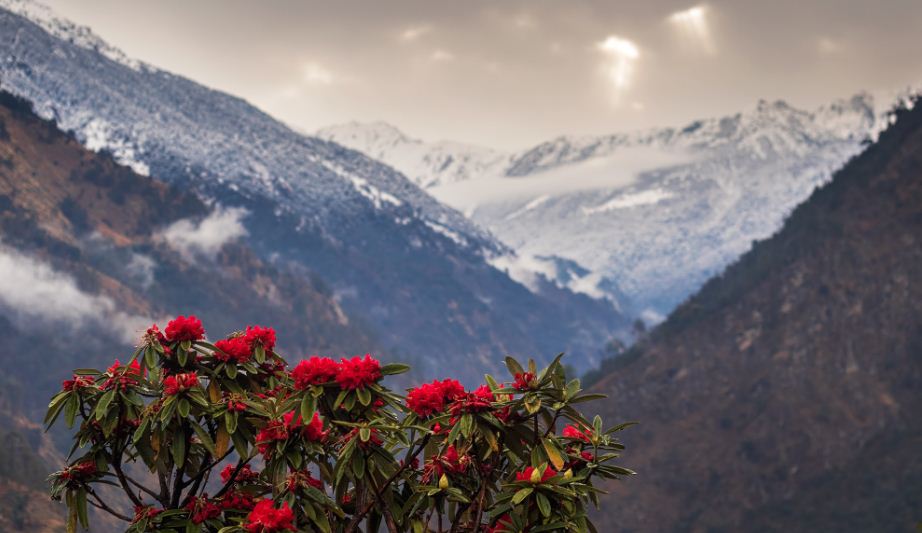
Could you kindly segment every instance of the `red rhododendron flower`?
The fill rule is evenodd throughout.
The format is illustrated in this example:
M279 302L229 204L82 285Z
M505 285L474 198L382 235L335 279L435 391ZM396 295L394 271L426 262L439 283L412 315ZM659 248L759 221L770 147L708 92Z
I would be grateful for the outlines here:
M222 508L213 502L208 501L207 494L200 498L194 497L186 504L185 509L190 512L190 519L195 524L200 524L206 521L219 517L222 513Z
M247 404L239 399L232 397L227 399L227 410L231 412L242 412L247 410Z
M248 511L253 509L255 505L253 497L250 493L240 490L230 489L232 490L227 491L220 501L220 506L225 509L240 511Z
M534 480L533 476L536 469L529 465L524 471L516 473L516 481L523 481L531 483L542 483L557 475L557 471L549 466L545 467L545 469L538 480Z
M293 523L294 515L287 502L283 502L280 508L276 509L272 500L263 499L259 501L247 517L244 527L248 533L277 533L294 529Z
M286 422L282 420L272 420L257 434L256 441L257 447L259 452L265 455L269 455L270 448L275 442L287 440L289 436L289 431Z
M514 532L514 526L511 518L509 514L505 514L499 518L493 527L489 527L486 529L486 533L510 533Z
M274 329L270 327L254 326L247 326L244 338L251 350L258 346L262 346L266 352L271 352L274 348L276 341L276 334Z
M196 373L192 372L193 373L186 373L169 376L163 380L164 390L164 395L173 396L199 386L199 379Z
M244 337L239 336L219 340L214 344L217 349L214 353L215 360L226 362L232 360L240 364L248 362L252 356L252 350L249 344Z
M562 432L562 436L568 438L577 439L587 443L590 442L591 438L588 432L588 430L584 432L572 425L567 425Z
M487 385L482 385L472 392L466 393L455 400L449 407L449 412L454 416L458 416L465 413L478 413L488 411L493 408L492 403L495 399L493 392Z
M362 358L357 356L350 359L342 358L339 371L336 377L336 381L342 388L351 390L363 388L381 379L382 375L379 361L367 354Z
M130 386L137 385L143 374L139 361L137 360L132 361L127 368L122 366L117 358L107 370L108 376L102 384L102 388L108 390L116 386L124 391Z
M236 465L229 464L220 472L222 483L227 484L236 470L236 475L233 480L238 483L242 483L258 479L259 473L252 470L249 464L245 464L238 470Z
M424 467L422 478L423 483L428 483L431 479L441 477L444 473L457 474L463 474L467 469L471 462L471 458L467 455L459 455L454 445L451 445L446 448L445 452L438 456L431 458Z
M419 416L424 418L433 414L443 411L447 402L452 401L464 394L464 389L458 381L451 379L447 379L442 381L435 380L430 384L424 384L414 389L410 390L406 398L407 406Z
M535 374L531 372L524 372L522 373L516 373L514 376L514 380L513 387L519 391L523 391L531 389L535 378Z
M170 342L195 341L200 340L204 337L205 333L202 323L198 318L193 315L186 317L181 315L169 322L165 330L165 338Z
M134 517L132 523L135 523L145 519L152 519L163 511L163 509L159 509L152 506L135 506L134 511Z
M295 388L299 390L304 390L313 385L320 385L334 380L339 372L339 365L332 358L313 356L306 360L303 360L292 370L291 375L295 382Z
M77 390L94 385L94 382L92 378L87 376L79 376L74 373L73 379L62 381L62 387L64 391L70 391Z
M292 432L298 432L305 440L313 442L323 442L326 438L329 431L323 431L323 423L316 411L310 423L305 425L300 414L295 419L295 411L284 414L283 419L288 430Z
M83 460L65 468L60 475L61 479L81 481L97 473L96 463L91 460Z

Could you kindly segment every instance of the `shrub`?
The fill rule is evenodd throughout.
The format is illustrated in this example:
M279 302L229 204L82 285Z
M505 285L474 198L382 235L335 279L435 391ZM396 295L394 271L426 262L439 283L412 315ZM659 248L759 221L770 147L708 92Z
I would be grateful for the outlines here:
M593 485L596 480L634 474L630 470L611 464L624 448L612 435L630 424L603 429L601 418L586 420L577 405L603 396L581 392L579 379L567 381L559 356L540 372L531 360L525 369L512 358L505 359L511 378L501 383L486 375L486 384L469 391L452 378L421 385L401 396L382 385L383 378L409 370L405 364L382 364L369 355L338 360L317 356L301 361L291 371L275 349L275 331L255 325L212 344L205 340L202 324L194 317L180 317L170 322L163 332L153 325L128 363L116 362L105 371L78 369L51 401L45 422L49 426L62 416L68 427L77 426L68 466L51 476L53 498L67 502L70 530L89 525L88 505L126 521L128 532L161 531L270 533L288 531L451 531L595 531L585 512L602 491Z

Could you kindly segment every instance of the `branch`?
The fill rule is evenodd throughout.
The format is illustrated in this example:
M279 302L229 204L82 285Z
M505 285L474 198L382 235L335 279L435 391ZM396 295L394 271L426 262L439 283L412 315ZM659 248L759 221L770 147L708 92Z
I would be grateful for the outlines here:
M242 458L238 460L238 463L235 469L232 473L228 480L218 493L215 494L214 498L218 498L222 496L232 485L236 481L236 477L238 473L253 457L245 460Z
M114 510L105 503L95 492L91 487L87 486L87 493L93 497L97 502L87 500L91 505L112 515L124 521L131 522L133 521L133 519Z
M354 532L361 521L371 510L380 499L385 490L408 468L410 464L424 449L430 439L431 434L427 434L420 443L419 448L404 458L404 464L386 480L384 484L376 490L372 498L365 505L361 512L357 514L347 528L346 533Z
M131 500L134 505L142 508L144 505L140 498L133 492L121 467L121 452L112 457L111 463L119 481L123 489Z
M159 495L150 489L144 486L129 476L125 475L126 480L131 484L135 486L159 501Z

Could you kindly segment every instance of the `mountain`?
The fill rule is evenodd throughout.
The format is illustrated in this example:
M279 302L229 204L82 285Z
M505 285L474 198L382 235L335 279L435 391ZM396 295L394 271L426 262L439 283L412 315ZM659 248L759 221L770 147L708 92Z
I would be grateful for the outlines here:
M922 401L922 106L897 112L895 124L794 211L777 234L760 243L676 310L643 341L590 377L594 391L608 394L602 416L641 421L623 435L631 467L640 474L617 487L600 514L601 530L644 531L910 531L922 518L922 418L918 414Z
M349 315L368 323L384 348L416 363L424 374L435 373L442 359L472 359L480 366L493 366L506 353L530 354L542 359L564 349L571 353L571 363L584 369L596 362L597 347L624 325L624 318L611 306L540 280L527 288L490 264L489 258L508 255L509 249L454 209L444 206L392 168L337 144L295 132L244 101L128 58L85 29L60 19L34 3L21 0L1 0L0 5L0 75L4 88L33 102L38 115L53 120L90 149L109 151L118 162L194 193L206 203L225 206L225 219L238 225L243 240L261 260L289 268L307 268L330 286L336 300ZM482 373L471 368L468 377L474 379Z
M521 279L522 272L537 271L571 289L596 297L608 297L632 312L652 319L665 314L748 249L753 241L769 236L780 227L786 215L885 126L885 110L901 97L861 94L806 112L782 102L759 102L755 109L730 116L696 121L681 128L665 128L605 136L563 136L521 152L508 154L454 143L422 143L384 124L349 124L322 129L318 135L356 149L396 167L424 187L436 198L459 209L517 252L516 257L494 262ZM558 277L566 272L547 260L577 264L586 274Z

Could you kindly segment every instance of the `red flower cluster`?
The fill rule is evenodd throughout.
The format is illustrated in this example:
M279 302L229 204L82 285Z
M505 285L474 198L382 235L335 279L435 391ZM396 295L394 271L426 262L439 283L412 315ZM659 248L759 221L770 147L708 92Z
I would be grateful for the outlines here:
M278 441L283 441L288 439L289 433L286 422L282 420L272 420L265 427L260 430L256 437L257 450L264 455L268 455L269 449L271 445Z
M240 510L252 510L255 505L253 497L250 493L240 490L233 490L233 489L226 492L224 496L220 499L220 504L223 509Z
M128 367L123 370L120 362L117 358L111 367L107 369L107 377L101 386L104 390L108 390L114 387L117 387L124 391L130 386L136 386L143 375L139 361L135 360L130 363Z
M295 492L300 488L312 487L318 490L323 490L323 483L321 480L314 478L309 470L299 470L291 473L287 479L287 487L290 492Z
M248 516L243 528L249 533L278 533L295 529L293 524L294 514L286 502L282 502L281 508L275 509L273 501L264 499L258 502Z
M370 354L366 354L363 358L357 356L350 359L342 358L336 380L340 387L351 390L364 388L382 378L381 368L378 360L371 358Z
M313 356L306 360L303 360L292 370L291 375L295 382L295 388L299 390L304 390L313 385L320 385L335 380L339 372L339 365L332 358Z
M584 442L589 443L591 439L589 434L589 430L583 431L572 425L567 425L562 432L562 436L566 438L576 439Z
M549 466L546 466L544 471L537 480L533 479L534 474L536 469L532 466L528 466L524 471L516 473L516 481L522 481L535 484L539 483L543 483L555 476L558 472Z
M164 390L164 395L173 396L199 386L199 379L196 373L192 372L193 373L186 373L169 376L163 380Z
M304 424L300 413L295 419L295 411L284 414L283 419L287 428L290 432L299 432L302 438L311 442L322 442L326 440L329 431L323 431L323 423L316 411L311 421L309 424Z
M200 340L204 337L205 333L202 323L198 318L193 315L187 317L180 315L168 323L165 329L165 339L169 342L195 341Z
M97 470L95 462L91 460L83 460L64 469L60 475L61 479L78 481L82 481L97 473Z
M133 519L131 523L136 523L142 520L147 519L152 519L162 512L163 512L163 509L159 509L152 506L135 506Z
M224 362L233 360L239 364L243 364L249 361L252 356L252 350L245 337L241 336L231 337L232 338L218 340L214 345L217 349L214 353L214 358L219 361Z
M483 385L474 391L466 393L458 398L449 406L449 410L452 415L456 417L466 413L478 413L488 411L493 408L492 403L496 399L491 389L487 385Z
M454 445L450 445L446 449L444 453L429 460L425 466L423 472L421 479L423 483L427 483L434 478L441 477L444 473L455 474L463 474L467 469L471 462L471 458L467 455L459 455Z
M64 391L70 391L77 390L94 385L93 379L87 376L79 376L74 373L73 379L62 381L62 387Z
M258 345L263 347L266 352L272 352L276 343L276 333L274 329L270 327L254 326L247 326L244 338L251 351Z
M258 479L259 473L252 470L249 464L243 465L238 471L236 465L229 464L220 472L222 483L226 484L229 482L235 471L237 472L234 478L235 483L244 483Z
M521 391L525 391L531 389L534 383L535 378L535 374L531 372L524 372L522 373L516 373L514 376L514 380L513 387L517 390Z
M442 381L436 380L429 384L423 384L416 388L409 391L406 398L407 406L412 410L420 417L424 418L436 413L442 412L448 402L453 401L465 393L464 388L458 381L451 379L446 379Z
M247 410L247 404L238 397L240 396L232 396L226 400L228 412L242 412Z
M206 495L200 498L193 497L185 507L186 510L190 512L190 518L193 523L198 525L208 520L214 519L218 517L222 514L222 508L213 502L208 500Z

